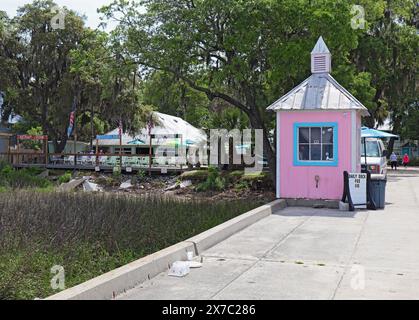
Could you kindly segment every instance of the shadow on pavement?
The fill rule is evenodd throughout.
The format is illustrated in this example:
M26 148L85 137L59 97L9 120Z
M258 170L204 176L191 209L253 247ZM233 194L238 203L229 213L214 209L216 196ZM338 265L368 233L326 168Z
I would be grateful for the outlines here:
M306 207L288 207L283 210L276 212L274 215L289 217L299 217L308 216L325 217L348 218L354 218L360 210L356 210L355 212L343 211L332 209L321 209Z

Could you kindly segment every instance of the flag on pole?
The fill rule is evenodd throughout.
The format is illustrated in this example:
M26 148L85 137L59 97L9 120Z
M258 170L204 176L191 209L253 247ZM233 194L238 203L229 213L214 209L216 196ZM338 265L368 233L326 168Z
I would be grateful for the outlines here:
M74 98L72 108L71 114L70 112L69 126L67 130L67 134L68 138L70 137L73 131L74 127L75 118L76 106L76 98Z

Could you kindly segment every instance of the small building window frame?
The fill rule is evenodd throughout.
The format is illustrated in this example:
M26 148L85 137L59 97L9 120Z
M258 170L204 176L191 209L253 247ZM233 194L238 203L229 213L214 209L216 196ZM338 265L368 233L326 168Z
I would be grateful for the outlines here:
M338 155L338 122L301 122L299 123L294 123L294 135L293 140L294 150L294 166L309 166L332 167L337 167L339 162ZM300 147L300 128L320 128L321 130L320 134L322 139L323 135L322 134L323 128L333 128L333 160L301 160L299 155ZM311 146L314 145L319 145L321 150L321 158L323 158L323 145L331 145L328 143L324 143L321 141L318 143L312 143L310 140L307 145Z

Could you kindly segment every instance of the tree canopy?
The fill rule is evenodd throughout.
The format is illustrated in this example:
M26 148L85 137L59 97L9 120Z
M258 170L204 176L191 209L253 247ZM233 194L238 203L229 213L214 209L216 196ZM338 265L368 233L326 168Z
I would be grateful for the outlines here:
M139 98L138 86L135 86L136 68L120 61L112 54L109 34L84 27L84 20L73 11L65 8L65 29L52 28L51 20L55 14L53 9L56 5L52 0L39 0L19 8L17 17L10 19L2 12L0 55L0 65L6 77L1 80L0 85L6 96L3 118L13 111L23 116L26 122L40 125L44 134L48 134L55 144L55 150L59 151L63 149L67 141L67 128L74 99L77 103L77 125L82 139L91 140L96 132L101 131L111 126L116 126L119 119L123 119L126 130L133 130L144 123L145 113L150 109L141 105ZM90 131L83 127L90 122Z
M17 17L11 19L4 13L0 13L0 66L4 75L0 80L0 89L7 94L3 112L17 112L36 124L57 141L66 141L66 127L73 97L77 97L79 107L78 120L81 136L86 137L115 125L121 115L128 131L134 131L144 123L145 115L154 107L161 111L182 117L199 127L252 128L265 130L264 150L273 173L275 168L274 151L268 134L274 127L273 115L265 111L266 107L310 75L310 52L319 36L323 36L333 55L333 76L369 109L371 117L365 119L365 124L373 127L390 117L396 133L412 137L412 123L418 123L417 101L418 35L417 5L414 0L361 0L357 1L337 0L145 0L137 1L117 0L99 10L105 19L118 21L117 27L110 33L86 28L81 17L67 9L65 30L52 30L50 25L52 0L38 0L21 8ZM353 4L363 5L366 14L364 28L353 28Z
M409 30L415 2L409 0L391 1L361 1L369 12L366 30L353 29L351 25L353 3L349 1L259 0L146 0L135 2L118 0L101 10L106 17L118 19L119 24L114 34L122 44L120 54L133 60L146 72L161 72L197 91L205 94L210 101L217 99L234 106L247 116L253 128L262 128L267 133L273 126L273 117L265 112L265 107L302 81L310 74L309 55L318 37L322 34L333 53L333 75L371 110L372 117L368 122L382 122L390 109L389 104L395 97L382 89L381 82L388 84L390 80L388 70L377 70L365 50L376 52L380 49L372 45L373 40L388 46L385 37L379 33L382 25L390 18L393 30L402 42L402 33L411 40L408 51L413 51L418 37ZM415 70L416 62L405 51L399 58L403 67L395 65L400 74L404 74L406 67ZM265 138L265 151L271 168L274 168L274 152L266 133ZM391 65L392 56L378 56L377 63L380 68ZM414 91L414 85L406 83ZM398 50L404 50L401 44Z

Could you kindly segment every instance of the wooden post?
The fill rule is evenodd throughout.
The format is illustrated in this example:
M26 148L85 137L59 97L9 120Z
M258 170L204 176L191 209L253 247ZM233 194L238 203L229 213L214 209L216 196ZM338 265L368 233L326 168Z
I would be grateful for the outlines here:
M9 136L8 139L8 152L7 159L9 163L13 165L13 160L11 156L11 150L10 152L11 142L11 136Z
M46 142L45 139L43 144L42 144L44 148L44 152L45 168L48 164L48 159L47 148L48 148L46 144L48 144L48 139Z
M78 170L77 169L77 138L76 123L74 120L74 127L73 136L74 140L73 143L74 159L74 171Z
M100 165L99 164L99 162L98 153L99 153L98 148L98 140L96 136L96 166Z
M122 128L120 128L119 141L119 150L120 166L120 170L122 173ZM120 125L121 127L121 124Z
M151 169L152 171L152 143L153 135L149 134L150 141L149 146L149 176L153 175L152 174Z
M183 143L183 134L181 134L180 137L180 143L181 153L181 157L183 157L183 151L184 150L183 146L184 148ZM182 162L180 162L180 167L182 173L183 167L183 166ZM186 143L185 145L185 151L186 149Z
M21 140L17 139L17 164L19 167L20 163L20 141Z
M49 141L48 143L48 138L46 138L46 141L44 138L44 147L45 163L46 168L48 165L48 147Z

